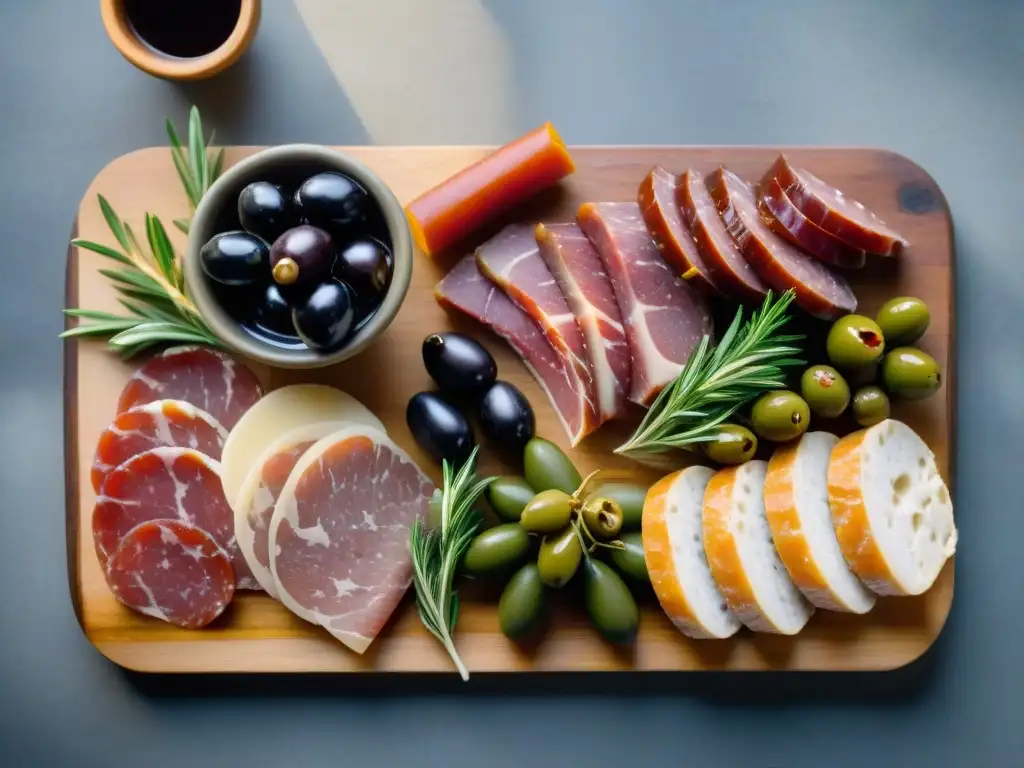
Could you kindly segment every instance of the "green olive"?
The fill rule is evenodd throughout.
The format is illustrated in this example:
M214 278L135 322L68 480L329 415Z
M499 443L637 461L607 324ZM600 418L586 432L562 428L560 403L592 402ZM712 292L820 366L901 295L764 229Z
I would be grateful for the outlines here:
M575 493L582 481L581 475L569 459L556 444L539 437L534 437L528 441L524 451L524 475L527 482L536 492L553 489L557 489L569 494Z
M536 493L524 478L515 476L500 476L489 485L487 491L487 499L494 512L503 520L509 522L518 522L525 506L533 498Z
M525 530L532 533L554 533L562 530L570 523L572 516L572 496L560 490L553 489L538 493L525 507L519 521L520 526Z
M516 523L505 523L478 534L471 542L466 552L463 563L464 570L471 574L480 575L492 573L512 568L520 564L526 556L530 547L529 535Z
M882 363L882 383L889 392L908 399L921 399L932 395L941 386L941 374L938 363L929 355L918 349L911 347L898 347L887 354Z
M428 503L428 528L435 530L440 529L442 512L442 490L436 487Z
M623 515L622 531L640 530L643 508L649 486L637 483L613 481L607 481L599 484L592 489L587 498L598 496L610 499L618 503Z
M584 566L584 602L592 623L606 640L613 643L629 643L635 639L639 622L639 613L637 605L628 587L622 579L609 565L594 558L588 558Z
M876 320L883 333L886 340L890 345L906 345L915 342L924 334L930 323L930 310L923 300L912 297L897 297L886 302L878 312Z
M748 429L738 424L722 424L717 428L717 432L714 440L702 443L701 447L708 458L717 463L725 465L738 465L750 460L754 455L758 446L757 437Z
M537 563L530 562L522 566L511 578L501 594L498 606L498 612L500 627L503 634L510 639L517 640L529 635L539 627L542 622L544 613L544 588Z
M857 368L871 364L880 358L885 348L885 338L880 327L870 318L860 315L851 314L837 319L830 329L826 341L826 349L830 361L839 368Z
M807 430L810 420L810 411L807 403L796 393L784 390L775 390L765 394L756 401L752 409L751 418L754 430L760 437L775 442L785 442L800 436Z
M569 582L578 569L582 556L582 548L578 533L573 525L569 525L561 532L546 536L540 545L537 562L541 580L549 587L560 588Z
M610 539L618 535L622 528L624 515L618 503L611 499L597 496L590 496L583 505L581 511L582 521L593 537L603 540Z
M611 551L611 561L618 569L622 573L635 581L643 583L650 583L649 575L647 570L641 532L632 532L621 535L618 540L623 544L624 549L615 549Z
M870 427L888 418L890 414L890 401L885 392L878 386L871 385L859 389L854 395L852 401L852 413L857 423L864 427Z
M801 394L813 412L825 418L837 418L846 410L851 398L850 388L846 381L836 369L826 365L814 365L805 370L801 378Z

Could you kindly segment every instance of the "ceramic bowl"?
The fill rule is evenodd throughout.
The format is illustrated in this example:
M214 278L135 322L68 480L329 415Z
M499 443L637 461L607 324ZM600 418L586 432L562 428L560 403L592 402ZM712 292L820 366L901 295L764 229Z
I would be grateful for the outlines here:
M323 146L299 144L279 146L260 151L225 170L200 201L191 223L184 268L188 291L211 331L229 347L253 360L281 368L314 368L332 365L357 355L384 333L399 311L410 286L413 263L413 243L403 208L389 188L363 163L345 154ZM202 247L214 234L237 227L237 198L242 189L252 181L263 180L294 186L310 175L320 172L340 172L361 183L379 207L391 241L393 260L392 277L382 303L342 347L326 353L306 347L285 347L263 340L244 329L222 306L201 266L200 253Z

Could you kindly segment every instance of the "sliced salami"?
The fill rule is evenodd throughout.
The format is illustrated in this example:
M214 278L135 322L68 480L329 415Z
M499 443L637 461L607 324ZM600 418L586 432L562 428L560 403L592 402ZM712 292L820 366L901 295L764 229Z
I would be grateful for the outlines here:
M235 577L228 555L207 532L177 520L154 520L137 525L125 535L110 561L106 576L112 592L119 601L133 610L183 628L196 629L207 625L219 616L230 602L235 592Z
M751 302L760 302L770 288L747 260L725 228L706 187L703 175L691 169L682 174L677 191L677 199L683 213L684 220L696 239L699 248L706 261L712 268L712 276L716 283L737 300Z
M245 366L223 353L206 347L191 346L171 348L152 358L135 373L122 392L118 404L118 414L137 405L163 399L183 400L209 413L226 429L230 430L244 413L262 396L262 389L254 374Z
M270 529L270 555L271 569L283 604L304 620L322 626L356 653L363 653L383 627L409 587L412 577L410 546L411 525L418 516L426 517L429 497L435 487L403 451L379 431L357 425L324 438L307 450L294 468L277 502Z
M712 296L722 292L712 277L713 267L705 261L689 228L684 221L677 199L678 177L660 166L655 166L639 186L638 199L644 221L652 237L663 257L672 269L705 295Z
M727 231L748 261L771 287L781 292L791 289L795 291L795 302L811 315L824 319L831 319L853 311L858 304L848 281L821 262L805 253L773 232L759 215L755 193L750 185L728 170L721 168L708 177L707 186Z
M218 460L228 433L212 416L184 401L176 400L159 400L134 407L118 415L114 421L100 436L95 455L91 475L94 490L98 493L107 474L113 469L135 455L155 447L189 447Z
M178 447L160 447L138 454L108 473L94 509L92 523L95 547L101 564L105 569L126 533L139 524L159 519L177 520L203 529L229 554L237 579L237 589L260 589L259 584L253 577L235 539L233 514L224 496L217 461L195 450Z
M884 256L898 256L909 243L904 237L892 229L861 203L845 196L843 192L831 186L806 170L792 165L784 154L780 154L762 180L761 186L767 186L768 180L775 179L785 194L806 218L819 227L854 248Z

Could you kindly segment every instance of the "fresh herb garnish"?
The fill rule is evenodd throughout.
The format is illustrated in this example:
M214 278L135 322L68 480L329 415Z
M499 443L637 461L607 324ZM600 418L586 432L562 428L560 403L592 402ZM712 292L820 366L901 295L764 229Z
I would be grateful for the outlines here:
M456 473L445 459L442 465L443 480L440 525L435 529L427 529L419 517L414 523L411 536L413 578L419 615L424 625L442 644L452 659L463 680L468 680L469 674L454 645L452 634L458 617L458 597L453 584L457 569L481 522L480 514L472 507L479 496L495 478L477 478L475 471L477 447Z
M741 407L765 392L785 386L784 368L801 365L803 361L796 357L802 350L793 344L803 339L803 335L779 335L779 330L790 319L786 311L796 296L791 289L774 301L770 291L760 309L754 312L746 324L741 325L743 310L739 309L733 321L717 346L713 346L708 336L703 338L678 376L661 391L636 431L627 442L615 449L615 453L658 464L656 455L677 449L693 449L697 444L715 439L717 428Z
M99 271L114 283L121 296L118 301L131 314L119 315L102 311L74 308L64 310L65 314L84 321L60 334L60 338L81 337L108 337L108 346L128 358L156 345L167 343L195 343L218 346L222 345L203 320L193 302L186 296L183 275L179 260L161 221L153 214L145 213L145 233L149 251L147 255L129 224L118 216L104 197L98 194L98 203L109 228L120 249L82 239L71 240L72 245L100 254L120 264L121 268L105 269ZM190 112L188 153L183 148L171 123L167 121L172 157L193 210L220 172L223 164L223 148L211 159L203 141L201 119L198 111L194 106ZM188 220L176 220L175 225L184 232L188 231Z

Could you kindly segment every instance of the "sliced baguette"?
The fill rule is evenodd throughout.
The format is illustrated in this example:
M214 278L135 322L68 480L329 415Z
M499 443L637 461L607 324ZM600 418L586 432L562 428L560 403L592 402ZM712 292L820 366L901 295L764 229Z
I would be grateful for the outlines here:
M692 466L667 476L650 488L645 501L642 519L642 537L645 560L652 584L661 606L676 627L686 636L697 639L726 638L736 633L741 625L729 609L724 597L713 580L703 545L702 508L705 489L714 472L707 467Z
M736 617L753 631L792 635L801 631L815 610L797 589L776 551L766 517L763 495L767 465L765 461L753 460L741 465L720 470L711 478L705 493L703 507L704 545L712 574Z
M929 589L956 548L957 536L950 493L939 473L934 454L917 434L904 423L891 419L844 437L832 451L828 473L828 489L833 521L841 549L853 572L872 590L883 595L918 595Z
M833 526L828 497L828 471L831 452L840 439L828 432L808 432L797 441L777 447L768 464L764 494L766 514L776 549L791 578L807 599L818 608L861 614L868 612L874 605L876 597L851 571L843 555Z

